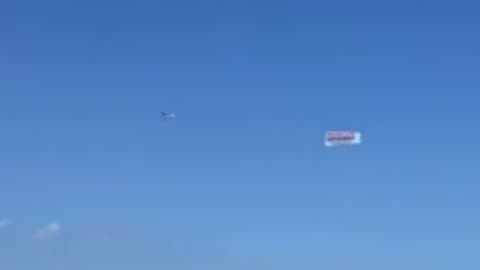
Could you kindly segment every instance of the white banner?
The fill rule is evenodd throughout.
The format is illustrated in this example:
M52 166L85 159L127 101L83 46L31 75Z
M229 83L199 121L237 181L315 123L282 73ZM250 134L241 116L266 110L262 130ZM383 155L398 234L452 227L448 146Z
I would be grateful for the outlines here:
M352 145L361 144L361 133L356 131L328 131L325 135L325 146L330 147L334 146L347 145Z

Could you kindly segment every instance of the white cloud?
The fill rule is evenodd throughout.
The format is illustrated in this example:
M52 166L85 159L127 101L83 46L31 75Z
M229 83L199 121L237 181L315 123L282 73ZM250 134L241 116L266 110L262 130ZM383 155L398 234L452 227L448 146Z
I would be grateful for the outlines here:
M0 229L4 229L10 225L10 221L7 219L1 219L0 222Z
M35 235L35 239L40 241L49 240L54 238L60 234L62 229L60 225L56 222L52 222L45 227L40 229Z
M0 221L0 229L2 229L8 226L10 223L8 219L3 219L1 220Z

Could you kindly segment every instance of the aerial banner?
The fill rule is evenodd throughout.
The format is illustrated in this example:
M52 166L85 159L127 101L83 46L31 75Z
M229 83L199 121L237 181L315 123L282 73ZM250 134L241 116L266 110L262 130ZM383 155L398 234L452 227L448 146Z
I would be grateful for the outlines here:
M328 147L347 145L354 145L361 144L361 133L357 131L328 131L325 135L325 146Z

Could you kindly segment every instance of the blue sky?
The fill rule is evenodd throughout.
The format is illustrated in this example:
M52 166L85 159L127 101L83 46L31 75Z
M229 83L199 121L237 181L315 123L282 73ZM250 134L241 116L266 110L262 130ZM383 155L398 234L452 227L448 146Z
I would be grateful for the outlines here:
M9 218L10 225L0 230L0 268L14 270L222 269L337 269L342 270L419 269L479 269L480 263L476 252L480 247L479 189L478 142L480 38L477 33L480 20L476 13L480 6L472 1L274 1L86 1L75 3L64 1L4 1L0 6L0 132L2 140L0 155L0 218ZM364 142L360 147L329 149L323 147L323 133L330 129L357 129L363 132ZM52 221L61 224L59 236L48 241L32 241L34 234ZM167 123L160 121L160 111L174 111L178 119ZM94 237L108 233L109 238Z

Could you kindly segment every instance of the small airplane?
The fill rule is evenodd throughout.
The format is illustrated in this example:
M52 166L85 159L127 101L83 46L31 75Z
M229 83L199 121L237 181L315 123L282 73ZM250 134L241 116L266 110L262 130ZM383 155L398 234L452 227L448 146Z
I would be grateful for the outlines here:
M175 114L173 113L166 112L162 112L161 115L162 119L165 120L171 120L175 118Z

